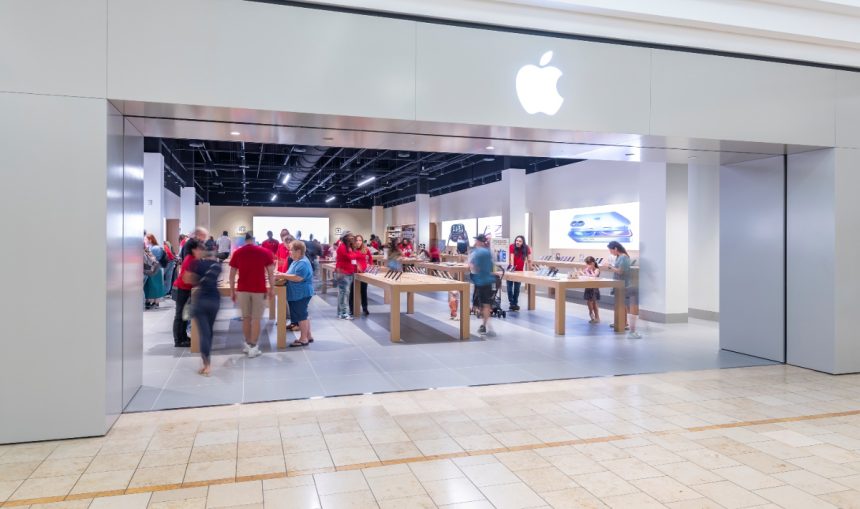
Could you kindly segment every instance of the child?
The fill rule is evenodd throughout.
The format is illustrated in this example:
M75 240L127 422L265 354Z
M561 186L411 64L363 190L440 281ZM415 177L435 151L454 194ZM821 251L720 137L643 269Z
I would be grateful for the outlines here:
M595 324L600 322L598 301L600 300L600 293L599 288L586 288L584 294L590 317L589 324ZM589 256L585 258L586 267L583 271L583 275L591 277L600 277L600 271L594 256Z
M457 314L459 306L459 296L458 292L454 291L449 291L448 301L450 313L450 320L457 320Z

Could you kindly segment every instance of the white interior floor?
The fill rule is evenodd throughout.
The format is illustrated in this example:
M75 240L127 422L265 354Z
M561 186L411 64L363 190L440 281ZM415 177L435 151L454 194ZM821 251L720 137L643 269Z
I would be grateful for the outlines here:
M388 338L388 305L383 304L381 291L369 287L371 315L351 322L335 319L336 292L316 296L309 307L316 341L308 347L277 351L274 322L265 320L261 341L264 356L249 360L241 353L242 333L236 310L228 299L224 299L217 323L212 355L213 374L208 378L198 376L199 356L173 346L171 329L174 311L169 299L159 309L144 313L144 341L143 386L125 410L129 412L340 395L571 378L767 365L774 362L718 349L718 323L698 320L682 324L660 324L640 321L641 340L630 340L610 330L612 310L601 310L603 323L591 326L583 302L568 304L566 336L553 335L553 301L538 294L537 310L508 314L506 319L492 319L497 337L482 339L476 333L479 321L472 319L472 338L468 341L455 340L459 323L447 319L448 310L445 294L416 294L416 315L402 315L402 343L391 343ZM296 337L288 333L288 342Z

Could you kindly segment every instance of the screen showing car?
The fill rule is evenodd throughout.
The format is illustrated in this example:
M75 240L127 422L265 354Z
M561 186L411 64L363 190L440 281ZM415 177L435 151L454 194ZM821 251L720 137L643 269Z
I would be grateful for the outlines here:
M629 250L639 250L639 202L626 203L550 211L550 249L602 249L611 241L619 241Z

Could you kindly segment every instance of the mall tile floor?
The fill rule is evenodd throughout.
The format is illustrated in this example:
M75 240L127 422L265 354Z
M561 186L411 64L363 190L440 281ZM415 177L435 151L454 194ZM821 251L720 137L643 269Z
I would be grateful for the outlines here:
M388 336L388 305L383 304L381 291L370 287L370 316L350 322L336 319L336 291L331 291L313 300L310 309L316 341L309 347L277 351L274 324L265 319L261 343L264 355L250 360L240 351L243 340L240 321L229 299L224 299L216 326L212 376L207 379L196 374L201 360L186 349L174 349L171 330L174 311L170 300L162 304L160 309L144 313L144 338L143 385L125 411L129 412L342 395L530 381L749 366L773 364L764 360L718 349L718 325L714 322L694 320L685 324L639 323L644 339L631 341L609 329L612 310L602 310L603 324L589 325L586 307L579 303L568 303L567 335L555 337L553 327L553 300L539 296L537 310L508 313L507 319L492 319L497 336L482 339L476 333L479 322L472 317L472 338L466 342L455 339L460 322L449 321L446 294L416 294L416 314L401 318L403 343L391 343ZM297 336L288 333L288 342Z
M0 502L4 507L121 509L214 508L530 508L860 508L860 375L833 376L784 365L470 387L126 414L121 416L106 437L0 446Z

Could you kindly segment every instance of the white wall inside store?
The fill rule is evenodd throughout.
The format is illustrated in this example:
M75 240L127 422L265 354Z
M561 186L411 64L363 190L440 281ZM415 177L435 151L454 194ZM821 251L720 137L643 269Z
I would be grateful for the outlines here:
M164 225L165 214L164 203L164 159L161 153L144 153L144 199L143 203L144 213L144 229L149 233L153 233L160 243L165 238Z
M181 212L180 197L167 189L163 189L164 219L181 219Z
M688 251L689 255L688 280L688 305L691 310L691 316L697 316L714 318L719 311L719 214L719 168L696 165L690 165L688 169Z
M238 235L238 228L244 226L249 232L252 228L253 216L316 217L328 217L330 221L330 239L334 238L336 228L364 234L367 238L371 232L371 209L338 209L316 208L264 207L214 206L210 206L210 222L211 230L216 237L223 231L227 230L231 237ZM254 232L258 240L264 239L265 232ZM283 226L295 233L288 223ZM279 232L274 232L276 236Z

